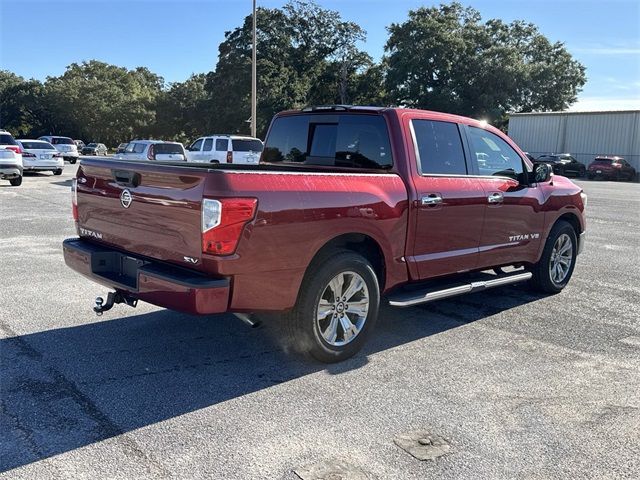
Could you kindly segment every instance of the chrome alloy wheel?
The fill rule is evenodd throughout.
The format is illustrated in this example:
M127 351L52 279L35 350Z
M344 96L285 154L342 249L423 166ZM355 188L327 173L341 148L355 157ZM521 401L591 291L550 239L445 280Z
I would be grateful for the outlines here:
M573 245L568 234L562 234L557 238L552 251L549 266L549 270L551 279L554 284L559 285L565 280L571 268L573 257Z
M359 274L352 271L346 271L338 274L326 286L320 298L316 311L316 320L319 331L325 342L334 347L344 346L354 340L361 331L366 321L370 303L369 292L365 281Z

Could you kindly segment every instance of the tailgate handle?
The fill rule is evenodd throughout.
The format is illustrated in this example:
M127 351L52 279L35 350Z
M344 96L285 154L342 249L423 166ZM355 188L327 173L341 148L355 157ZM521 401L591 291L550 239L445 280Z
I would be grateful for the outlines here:
M128 186L137 187L140 183L140 174L136 172L129 171L123 170L113 170L114 179L118 184L122 184Z

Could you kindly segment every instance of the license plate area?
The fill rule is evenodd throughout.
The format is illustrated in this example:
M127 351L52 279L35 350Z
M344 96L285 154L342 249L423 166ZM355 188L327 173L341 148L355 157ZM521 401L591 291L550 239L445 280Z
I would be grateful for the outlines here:
M91 267L94 274L133 290L138 290L138 269L148 262L117 252L94 252L91 257Z

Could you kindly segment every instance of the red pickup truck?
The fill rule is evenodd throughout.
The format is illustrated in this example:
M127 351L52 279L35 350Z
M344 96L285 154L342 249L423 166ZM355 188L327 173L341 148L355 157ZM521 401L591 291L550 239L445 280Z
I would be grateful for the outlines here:
M69 267L112 290L106 302L99 298L95 310L100 313L118 302L135 306L138 300L193 314L233 312L250 323L259 312L281 312L294 346L324 362L341 361L357 352L375 325L382 297L393 306L404 307L497 286L527 281L537 288L550 293L560 292L569 280L584 242L586 197L580 188L564 177L554 176L549 165L533 165L514 142L495 128L470 118L413 109L334 106L282 112L272 120L259 166L170 163L83 158L73 185L73 211L79 238L64 240L64 258Z

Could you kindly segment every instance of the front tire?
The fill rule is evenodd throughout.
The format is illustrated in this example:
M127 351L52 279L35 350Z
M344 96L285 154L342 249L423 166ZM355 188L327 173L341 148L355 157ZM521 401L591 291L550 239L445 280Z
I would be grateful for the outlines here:
M547 238L543 252L539 262L535 264L532 270L533 276L531 282L532 286L537 290L544 292L553 294L558 293L567 285L572 275L575 265L577 254L577 239L575 230L570 224L564 221L558 221L554 226Z
M11 185L14 186L20 186L22 182L22 176L18 176L20 177L13 178L9 180Z
M321 362L330 363L342 361L352 356L361 349L377 321L380 299L380 287L375 271L367 260L354 252L342 250L334 252L311 265L303 281L296 305L291 312L285 314L286 327L291 345L298 352L310 355Z
M53 171L53 174L57 176L62 175L63 171L62 169L57 169Z
M75 164L77 160L74 158L75 159L70 159L69 162L71 164Z

